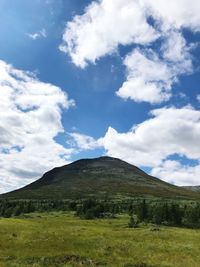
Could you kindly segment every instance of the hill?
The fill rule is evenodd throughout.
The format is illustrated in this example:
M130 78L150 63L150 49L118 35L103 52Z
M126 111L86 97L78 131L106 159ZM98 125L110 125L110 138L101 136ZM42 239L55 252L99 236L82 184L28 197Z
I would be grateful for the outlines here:
M188 189L194 192L200 192L200 186L183 186L183 188Z
M46 173L38 180L20 189L1 195L0 198L17 199L61 199L82 198L94 196L98 198L105 197L117 198L126 197L151 197L174 198L185 198L189 199L198 198L200 195L190 190L175 186L167 183L157 178L150 176L138 168L119 159L108 157L101 157L99 158L78 160L70 164L60 167L55 168Z

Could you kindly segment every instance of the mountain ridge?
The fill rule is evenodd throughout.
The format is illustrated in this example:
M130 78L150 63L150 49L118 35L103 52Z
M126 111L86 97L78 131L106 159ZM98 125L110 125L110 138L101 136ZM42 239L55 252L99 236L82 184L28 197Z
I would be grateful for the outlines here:
M172 185L157 178L149 175L137 167L117 158L104 156L103 157L88 159L81 159L60 167L56 167L44 174L41 178L26 186L8 193L2 194L0 198L17 199L64 199L94 197L109 197L113 198L122 197L150 197L173 198L187 198L191 199L200 197L200 195L190 190Z

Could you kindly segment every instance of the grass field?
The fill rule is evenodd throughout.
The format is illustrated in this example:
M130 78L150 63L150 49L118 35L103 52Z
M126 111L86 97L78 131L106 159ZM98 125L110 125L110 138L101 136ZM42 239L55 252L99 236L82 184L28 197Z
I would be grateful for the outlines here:
M200 230L196 230L179 228L161 227L159 231L151 231L152 226L142 226L135 229L131 229L127 227L129 219L128 216L120 216L115 219L89 220L82 220L76 217L71 213L44 213L40 214L30 214L23 218L0 218L0 267L48 266L80 266L137 267L149 266L168 267L200 267Z

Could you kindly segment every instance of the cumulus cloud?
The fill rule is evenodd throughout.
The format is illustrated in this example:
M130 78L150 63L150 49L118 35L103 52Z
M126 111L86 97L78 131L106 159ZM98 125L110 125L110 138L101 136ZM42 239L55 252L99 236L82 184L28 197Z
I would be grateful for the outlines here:
M145 51L142 51L138 49L134 49L130 54L125 57L124 64L127 69L127 80L123 84L121 88L117 91L117 95L125 99L129 98L136 101L136 102L145 101L153 103L161 102L170 98L171 94L171 87L176 77L172 69L166 63L161 61L158 57L156 53L149 49Z
M168 107L152 110L150 114L151 118L139 124L135 125L128 132L122 133L117 132L114 128L109 127L104 137L97 140L86 138L96 146L103 147L105 150L107 155L119 158L141 167L148 167L152 168L152 174L169 182L173 182L181 185L186 184L198 184L199 182L198 171L199 167L182 166L178 161L169 161L168 158L176 154L180 156L184 156L188 159L200 161L200 153L199 149L200 143L200 111L193 109L190 105L182 108ZM81 142L77 142L80 148L87 149L87 147L90 149L92 148L86 141L86 145Z
M190 51L192 46L187 43L182 33L183 28L187 28L195 32L200 30L200 14L199 16L200 2L196 0L191 4L189 0L180 0L167 2L164 0L155 1L151 0L103 0L96 2L92 2L85 10L84 14L79 16L75 16L72 21L67 23L63 36L63 42L60 46L60 50L69 54L74 64L82 68L86 67L88 63L95 63L99 58L117 51L120 44L124 46L132 44L139 45L140 49L134 49L131 54L125 56L123 62L127 69L126 79L121 88L118 89L117 95L125 99L129 98L138 102L145 101L153 104L169 100L172 94L171 90L174 83L178 81L179 75L191 73L193 69ZM159 39L160 45L149 54L146 48L158 40ZM152 77L145 76L145 73L149 72L152 66ZM150 17L153 22L150 22Z
M171 160L166 160L159 166L152 169L151 174L164 180L168 182L175 183L175 182L180 185L183 186L199 185L200 183L199 175L200 171L200 163L195 166L188 166L182 165L179 161Z
M180 32L181 31L171 30L170 30L165 33L164 37L164 41L162 44L161 49L163 53L163 58L168 61L173 62L176 64L176 68L178 66L180 70L178 71L184 70L188 71L187 70L191 68L192 65L190 51L192 47L192 46L187 45L185 38L184 38Z
M142 0L141 2L142 2L144 7L149 8L149 12L154 18L162 21L163 25L162 25L164 29L177 28L177 29L184 28L188 28L194 31L199 31L200 29L200 13L199 15L200 2L197 0L193 0L191 5L191 0L178 0L174 1L156 0L158 1L150 0Z
M127 133L118 133L114 128L109 128L104 138L104 147L110 155L123 157L135 163L136 165L153 167L159 164L170 155L177 154L185 156L190 159L200 159L200 153L198 147L200 142L198 137L200 133L200 111L196 110L189 106L180 109L174 108L175 107L156 109L150 112L153 117L135 126Z
M86 135L74 132L75 133L70 133L71 139L72 137L72 142L70 142L70 143L72 147L74 146L80 150L92 150L98 148L101 144L101 140L95 140L93 137Z
M186 47L184 38L178 33L172 31L170 39L167 37L162 47L163 53L163 58L161 58L151 49L147 49L143 50L139 49L135 49L129 54L125 58L123 63L126 66L127 74L126 80L123 84L121 88L117 91L117 95L125 99L129 98L137 102L145 101L153 104L162 102L168 100L171 96L171 92L173 84L178 81L178 76L182 74L187 74L192 72L192 62L188 50L190 49Z
M66 163L74 149L67 149L54 140L57 134L64 131L61 121L61 113L63 108L67 109L74 105L74 101L69 99L67 95L59 87L46 83L40 81L31 73L15 69L15 68L3 61L0 61L0 149L1 180L0 189L1 192L15 188L20 185L21 186L27 183L27 179L34 179L39 178L42 173L57 165L61 165Z
M72 21L67 23L63 36L63 43L60 47L61 50L70 54L72 60L77 66L84 67L90 62L94 63L98 58L107 54L111 53L117 49L118 45L137 44L145 45L151 43L171 29L180 30L183 28L188 28L194 31L200 31L200 17L199 12L200 4L198 0L194 0L192 3L188 0L180 0L167 2L163 0L156 1L152 0L118 0L114 1L110 0L102 0L97 2L93 2L85 9L85 13L79 16L75 16ZM154 28L148 21L148 17L152 17L157 22Z
M135 43L138 44L147 44L157 39L159 35L147 21L145 11L141 6L139 1L125 0L103 0L98 2L92 2L86 9L84 14L80 16L75 16L73 20L67 23L65 31L63 35L63 43L59 48L64 52L69 53L72 59L73 63L80 67L84 68L89 62L95 63L96 60L105 55L115 52L119 44L124 45Z

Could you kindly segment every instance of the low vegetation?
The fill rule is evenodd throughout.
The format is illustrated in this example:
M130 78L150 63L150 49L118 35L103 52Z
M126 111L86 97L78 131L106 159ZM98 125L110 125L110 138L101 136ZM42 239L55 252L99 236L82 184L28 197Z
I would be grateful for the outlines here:
M154 177L148 175L136 167L117 159L105 157L94 159L80 160L65 166L54 169L44 174L42 178L23 188L0 196L0 267L24 267L28 266L37 267L45 266L52 267L61 266L69 267L88 266L131 267L200 267L200 261L200 194L196 192L168 184Z
M159 227L159 231L155 230L157 226L150 224L141 224L136 228L129 228L130 215L118 215L114 218L109 218L90 220L81 219L72 212L63 212L37 213L24 214L17 217L0 219L0 266L5 267L21 267L32 266L36 267L45 266L51 267L58 266L72 267L83 266L134 267L200 267L200 230L171 227L163 226Z

